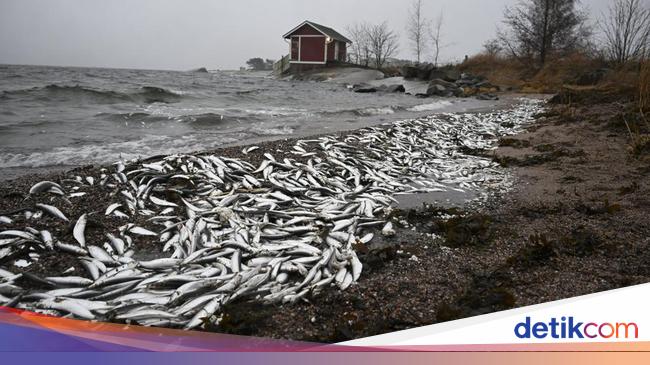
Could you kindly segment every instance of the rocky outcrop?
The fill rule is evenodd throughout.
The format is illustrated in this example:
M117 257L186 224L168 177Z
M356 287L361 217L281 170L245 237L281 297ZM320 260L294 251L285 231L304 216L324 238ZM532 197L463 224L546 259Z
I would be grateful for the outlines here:
M430 96L441 96L445 97L458 96L463 96L463 89L456 85L455 83L446 81L441 79L434 79L429 82L427 89L426 94Z
M455 82L460 79L461 75L460 71L453 67L436 67L431 64L419 64L417 65L411 65L403 66L401 70L402 76L407 79L416 79L428 81L439 79L450 82Z
M417 65L411 65L402 67L402 74L405 79L417 79L429 82L425 96L441 96L445 97L456 96L480 96L485 99L493 98L493 93L499 91L499 87L488 82L485 77L473 75L468 73L461 73L456 67L435 67L430 64L421 64Z
M428 78L430 80L440 79L449 82L454 82L458 81L461 77L461 72L455 69L449 68L441 69L437 68L430 71Z
M377 92L390 93L405 93L405 88L402 84L386 85L382 85L378 87L366 84L361 84L352 86L352 91L359 93L373 93Z
M378 89L378 91L382 92L393 93L403 93L406 91L404 86L400 84L396 84L392 85L381 85Z
M353 85L351 90L357 93L375 93L377 92L377 88L373 86L366 84L361 84L357 85Z
M480 94L476 95L476 99L481 100L499 100L499 98L497 95L490 93L482 93L484 94Z
M402 76L406 79L412 79L429 80L430 73L436 68L431 64L419 64L417 65L411 65L403 66L401 70Z

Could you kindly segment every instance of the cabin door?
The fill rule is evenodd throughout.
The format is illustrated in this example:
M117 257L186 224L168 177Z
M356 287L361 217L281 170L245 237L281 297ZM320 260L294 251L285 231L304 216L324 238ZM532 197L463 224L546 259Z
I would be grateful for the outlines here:
M300 61L300 38L295 36L291 38L291 60L294 61Z

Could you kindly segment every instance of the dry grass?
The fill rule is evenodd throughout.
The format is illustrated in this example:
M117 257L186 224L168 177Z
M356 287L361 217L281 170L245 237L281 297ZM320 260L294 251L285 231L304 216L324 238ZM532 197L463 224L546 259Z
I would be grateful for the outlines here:
M536 73L527 83L528 88L538 89L543 92L548 92L552 93L556 92L566 85L574 85L581 74L592 72L602 67L602 64L598 61L579 53L575 53L564 57L557 58L546 63L543 68Z
M649 112L650 108L650 60L645 60L647 61L642 62L640 67L639 84L639 98L638 102L641 113Z
M649 111L650 107L650 61L646 60L640 63L638 80L639 84L638 104L640 117L644 124L645 124L646 130L650 130L650 126L645 113ZM637 132L635 133L631 133L630 154L635 157L650 153L650 134L642 134Z
M527 68L517 61L506 57L484 54L479 54L471 57L458 66L460 71L484 76L493 84L505 87L510 87L518 89L524 87L524 81L527 77Z
M527 93L555 93L568 85L574 85L580 76L586 73L593 72L604 67L603 62L589 57L580 53L576 53L550 60L541 70L509 57L481 54L471 57L458 67L463 71L486 76L491 83L507 88L511 88Z
M618 126L624 125L629 135L628 150L632 158L644 158L650 155L650 122L646 115L650 115L650 61L634 62L615 68L609 68L602 60L594 59L578 52L570 55L551 60L541 69L535 69L509 57L481 54L471 57L458 67L461 71L484 76L493 84L498 85L505 89L517 90L526 93L551 93L556 94L550 102L563 105L557 109L565 121L579 120L579 115L575 105L593 105L611 103L626 104L630 109L622 114Z

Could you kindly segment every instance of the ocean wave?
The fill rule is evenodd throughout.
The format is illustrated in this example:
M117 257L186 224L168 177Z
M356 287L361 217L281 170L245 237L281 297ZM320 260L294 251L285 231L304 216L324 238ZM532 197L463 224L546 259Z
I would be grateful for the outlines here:
M257 115L272 116L307 116L311 114L308 110L299 108L281 107L271 107L264 109L231 109L229 110L242 112L245 114Z
M183 116L178 119L179 121L199 126L215 126L227 122L230 118L225 117L223 114L211 113L203 113L205 114L191 115Z
M432 103L417 105L407 109L409 111L418 112L427 111L431 111L441 109L447 106L449 106L453 104L452 102L444 100L440 100Z
M296 129L290 126L267 127L259 126L257 127L253 127L250 132L255 135L260 136L270 136L289 135L293 134Z
M134 95L138 97L144 98L146 103L162 102L166 103L178 101L182 96L180 91L173 91L158 87L148 86L142 86L140 92Z
M383 115L390 115L395 113L398 111L403 110L403 108L394 106L389 106L385 107L370 107L358 109L347 109L337 110L323 111L318 114L331 117L334 116L342 116L344 115L362 117L368 116Z
M43 87L37 87L26 89L1 91L0 96L1 99L8 99L16 97L29 97L44 98L49 100L53 98L81 98L92 99L94 102L112 104L110 103L132 102L149 104L158 102L163 103L171 103L179 101L182 96L180 93L171 91L163 88L152 86L144 86L133 92L124 92L109 90L94 89L78 85L66 85L50 84Z
M354 113L360 116L386 115L394 114L395 113L395 109L391 107L376 107L378 108L370 107L372 108L367 108L356 110L355 109Z
M128 113L99 113L94 116L100 119L112 121L117 122L153 122L170 119L165 117L152 115L148 113L144 112L132 112Z
M249 122L260 121L256 117L250 117L238 118L217 113L210 112L198 114L179 115L179 116L161 113L156 114L152 114L145 112L133 112L131 113L100 113L94 116L101 119L122 123L123 122L131 122L154 123L164 121L171 121L201 127L211 127L219 125L226 124L233 122L240 122L244 121Z
M219 147L224 144L236 142L239 138L224 136L204 138L201 134L192 136L173 137L163 136L148 136L138 140L109 143L101 145L88 144L90 145L58 147L49 151L25 153L0 153L0 168L36 168L58 166L77 166L87 164L106 164L121 160L139 159L162 154L183 153Z

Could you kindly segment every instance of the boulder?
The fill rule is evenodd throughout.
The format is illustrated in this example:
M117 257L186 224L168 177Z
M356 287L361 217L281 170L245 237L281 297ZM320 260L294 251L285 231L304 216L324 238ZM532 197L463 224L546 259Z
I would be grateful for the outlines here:
M453 96L460 97L464 97L465 95L463 88L457 87L456 88L452 90Z
M439 79L435 79L430 81L427 90L427 95L444 96L444 97L457 96L464 96L464 90L454 83L446 81Z
M445 96L448 92L447 88L441 85L437 84L432 84L434 85L430 85L427 89L426 94L430 96Z
M485 94L480 94L476 96L476 99L481 100L499 100L499 98L497 95L489 93L483 93Z
M429 80L429 76L430 72L434 69L434 66L430 64L417 64L415 65L411 65L403 66L400 71L402 76L407 79L414 79Z
M372 92L393 93L397 93L401 92L401 93L405 92L404 86L400 84L396 84L388 85L382 84L381 86L375 87L368 85L357 85L352 89L356 92ZM373 92L372 89L376 89Z
M401 67L401 74L404 78L408 79L412 79L417 78L418 73L418 69L417 66L409 65Z
M484 89L497 89L499 88L495 85L494 85L487 81L482 81L473 85L474 87Z
M393 84L395 85L390 85L386 87L385 92L392 93L403 93L406 91L404 86L400 84Z
M446 81L451 82L455 82L459 80L461 76L461 74L458 70L450 68L445 69L435 68L431 70L428 76L428 80L440 79Z
M429 86L438 85L442 86L446 88L457 88L457 86L455 83L446 81L441 79L434 79L429 82Z
M202 73L206 73L210 72L204 67L200 67L202 68L195 69L190 72Z
M361 93L374 93L378 91L379 90L375 87L367 84L363 84L359 85L354 85L352 89L354 92Z
M419 67L418 71L417 78L421 80L429 80L429 76L432 70L436 68L432 65L430 64L426 64Z
M486 78L482 76L476 76L468 73L464 73L460 75L460 78L455 82L460 86L473 86L479 83L487 81L486 80Z

